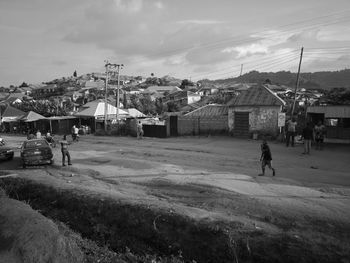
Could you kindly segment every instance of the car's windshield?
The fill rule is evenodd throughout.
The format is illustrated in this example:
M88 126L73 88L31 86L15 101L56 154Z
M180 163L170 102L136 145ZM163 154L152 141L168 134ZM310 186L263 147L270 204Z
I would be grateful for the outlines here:
M25 142L24 147L27 148L31 148L38 147L47 146L47 142L43 140L39 140L41 141L29 141Z

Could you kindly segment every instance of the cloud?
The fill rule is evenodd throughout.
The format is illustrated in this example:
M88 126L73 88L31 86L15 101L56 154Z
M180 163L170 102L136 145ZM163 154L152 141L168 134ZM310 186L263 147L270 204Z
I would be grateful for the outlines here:
M178 24L190 24L203 25L207 25L220 24L224 23L224 21L210 20L183 20L175 22Z
M292 42L300 42L309 40L313 40L317 38L317 34L318 35L320 30L318 29L314 29L316 30L305 30L291 34L287 39L287 41Z
M116 6L118 11L121 12L133 13L137 13L141 11L143 6L143 0L114 0L115 6Z
M331 27L325 29L319 30L319 31L316 37L318 41L326 42L333 41L350 41L350 33L349 26L345 26Z
M163 9L164 8L164 4L160 1L156 1L154 4L155 7L159 9Z
M136 15L131 12L120 13L120 8L124 8L124 3L118 1L118 10L115 10L114 6L116 2L111 0L106 0L103 5L99 2L93 2L85 11L84 16L81 21L77 21L73 27L69 28L63 39L65 41L80 44L92 44L100 48L114 51L117 57L125 61L131 61L141 57L151 59L164 59L163 61L168 64L191 63L209 63L228 57L228 54L221 54L220 49L213 49L209 44L209 47L203 46L202 43L215 43L232 35L232 27L219 21L209 20L183 20L179 23L177 15L172 18L168 13L154 8L154 5L159 5L160 1L153 1L154 4L143 5L142 11ZM185 60L174 59L174 55L187 54L182 56ZM130 10L136 10L135 7Z
M224 53L229 53L236 52L238 53L236 57L237 58L242 58L253 55L258 54L267 54L268 52L268 47L258 43L253 43L253 44L242 46L241 46L226 48L221 52Z
M63 66L69 64L65 61L61 60L53 60L52 63L53 65L58 66Z

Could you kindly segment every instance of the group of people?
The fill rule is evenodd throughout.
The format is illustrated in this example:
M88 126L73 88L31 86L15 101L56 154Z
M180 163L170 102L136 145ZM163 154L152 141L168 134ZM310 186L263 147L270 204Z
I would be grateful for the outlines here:
M324 125L323 125L321 121L317 121L319 122L315 126L310 122L308 122L302 131L302 138L304 141L304 150L303 154L310 154L311 145L314 140L315 143L315 149L318 150L322 150L323 148L323 144L326 133L326 129ZM296 132L297 123L294 117L287 122L286 133L286 145L287 147L291 144L292 147L294 147Z
M311 144L315 140L315 150L323 150L323 144L326 133L325 127L320 120L315 126L310 122L303 128L302 133L302 138L304 141L304 150L303 154L310 154ZM268 166L272 172L273 177L276 175L276 171L274 167L272 167L272 156L270 148L266 140L264 138L261 145L261 158L260 158L262 173L258 176L265 176L265 167ZM293 148L294 147L296 132L297 123L294 117L288 121L286 129L286 144L287 148L290 144Z

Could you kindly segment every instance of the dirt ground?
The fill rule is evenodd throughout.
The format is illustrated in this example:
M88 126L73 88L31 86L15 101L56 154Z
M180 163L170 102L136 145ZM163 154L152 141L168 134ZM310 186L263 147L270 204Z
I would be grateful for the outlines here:
M125 203L163 209L198 221L215 222L223 222L223 228L239 224L241 233L245 231L261 231L265 236L283 234L296 240L302 240L309 245L310 250L315 249L317 255L323 257L319 262L349 262L350 232L350 146L327 144L323 151L312 151L310 155L302 155L303 148L301 144L288 148L278 142L270 142L274 166L277 172L274 178L268 168L265 176L257 176L260 172L260 142L229 137L183 137L162 139L146 138L141 140L131 137L104 137L88 135L82 136L80 141L71 145L70 150L73 166L62 167L59 147L54 149L55 164L51 166L41 166L22 169L20 160L18 147L25 137L3 136L4 140L16 149L14 161L0 163L0 176L24 178L58 189L70 191L79 191L89 195L103 196ZM255 249L246 242L247 250ZM294 262L311 262L306 259Z

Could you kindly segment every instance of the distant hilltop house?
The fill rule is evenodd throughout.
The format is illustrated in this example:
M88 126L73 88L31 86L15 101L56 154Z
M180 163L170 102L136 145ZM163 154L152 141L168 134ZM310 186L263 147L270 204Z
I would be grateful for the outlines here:
M285 101L280 98L265 85L255 85L244 91L237 97L228 102L229 109L228 116L228 123L230 132L235 136L249 137L253 133L268 135L277 136L278 132L278 121L279 115L286 104Z
M159 93L160 95L164 95L166 93L170 93L178 91L181 91L181 89L176 86L150 86L144 90L144 93L150 93L148 94Z
M219 90L216 86L212 85L204 85L206 86L202 86L197 92L199 95L204 96L212 95L218 92Z
M100 90L105 88L105 82L103 80L99 80L93 81L95 80L90 80L85 82L85 88L88 89L98 89Z
M192 104L201 100L201 95L199 94L194 93L190 91L175 91L177 92L173 92L165 96L165 103L170 101L178 104L181 106L186 106L184 105Z
M54 96L60 96L64 94L65 90L63 87L59 87L55 84L52 84L37 88L32 90L31 96L35 99L43 99L48 98Z

